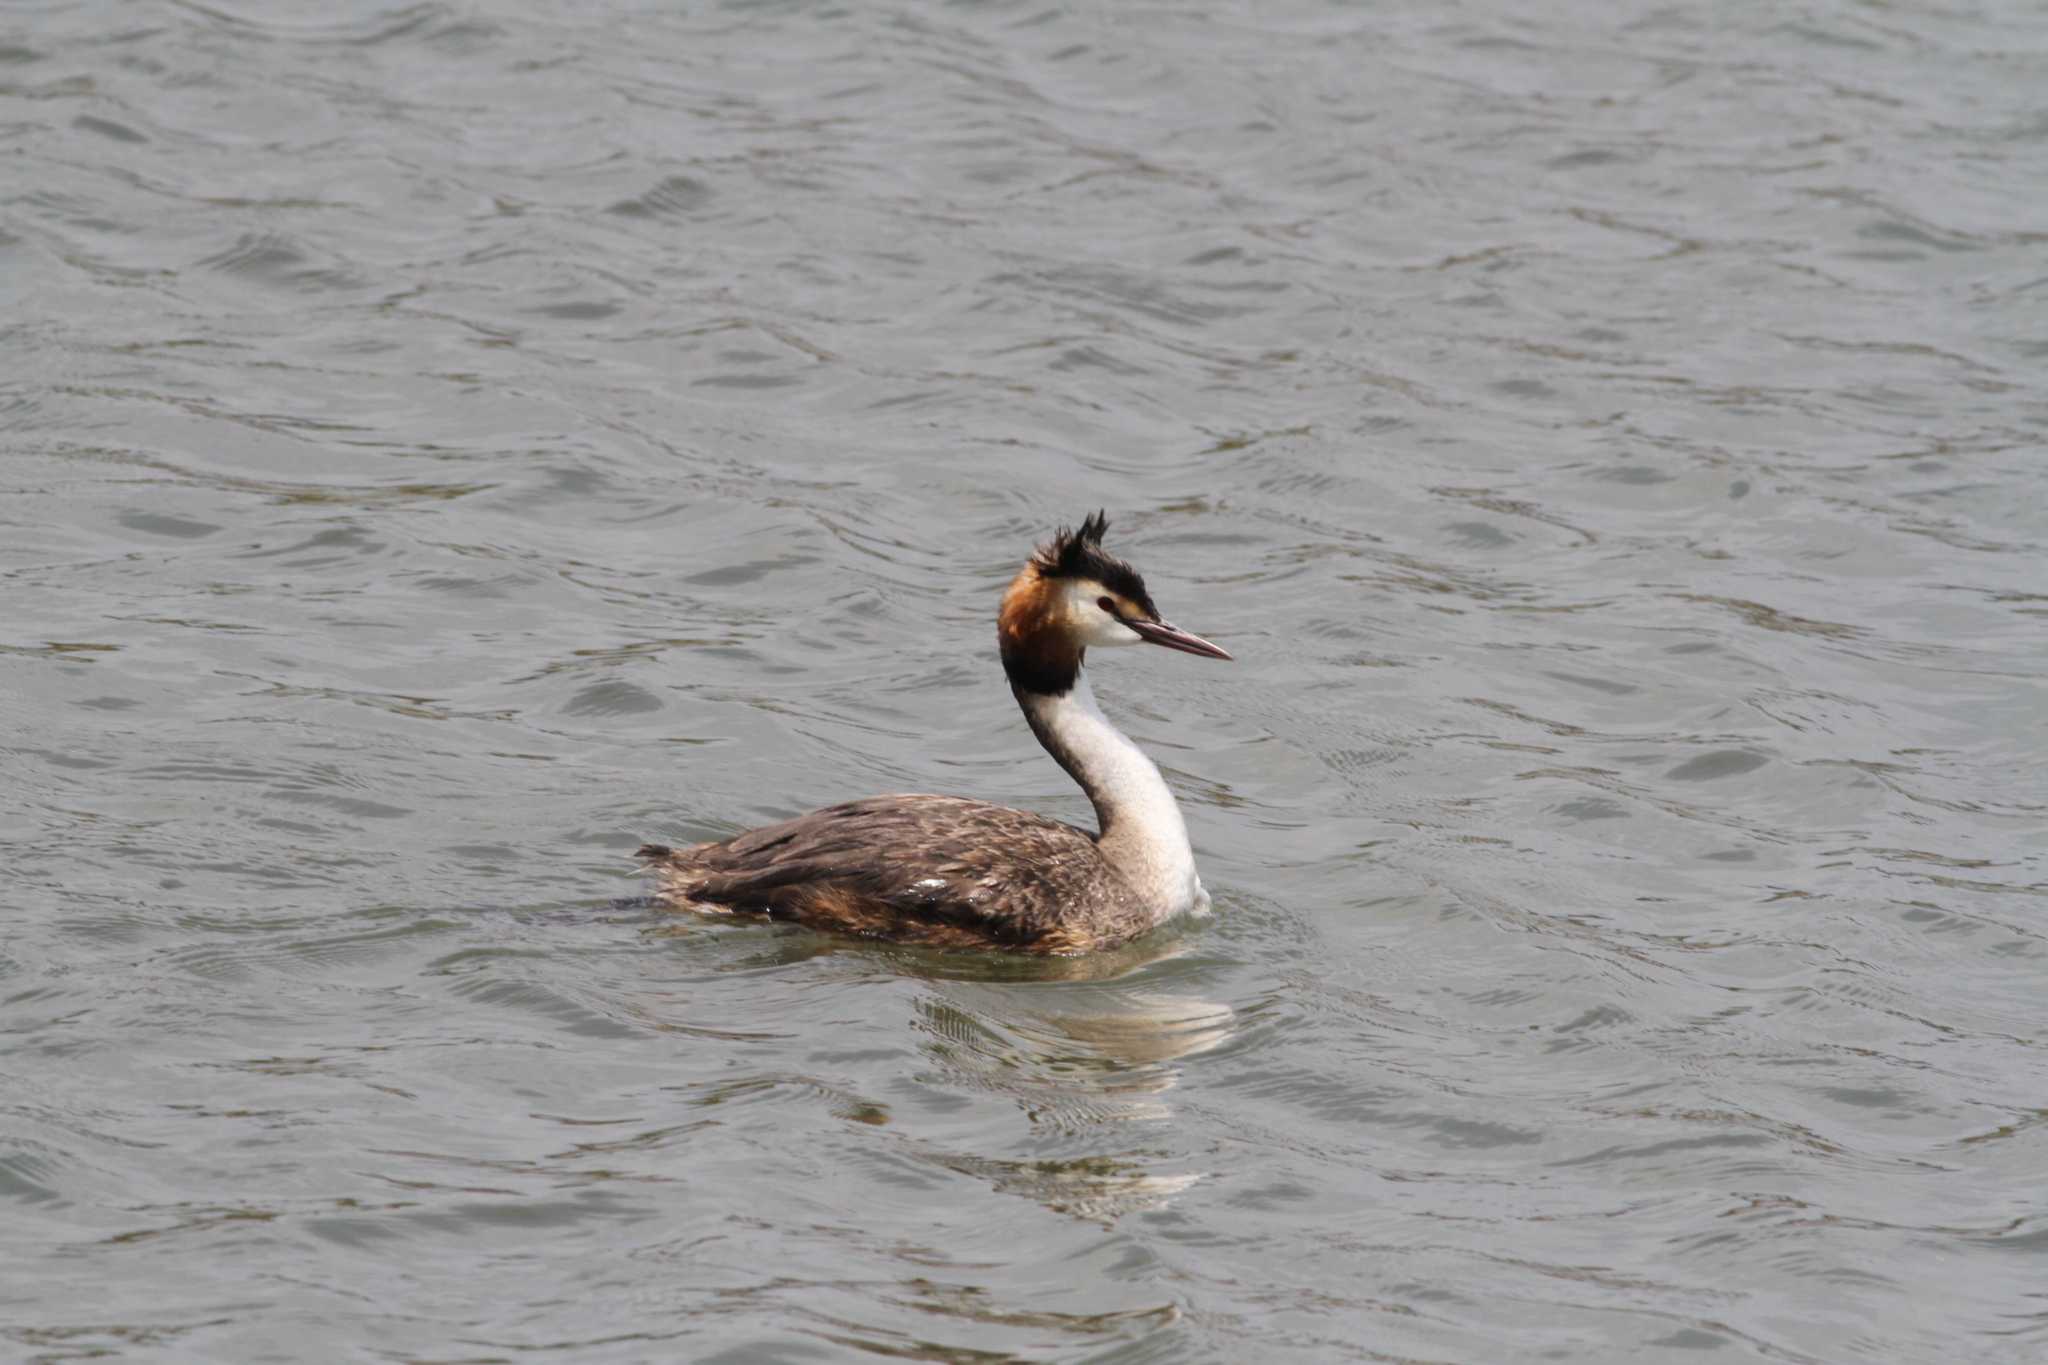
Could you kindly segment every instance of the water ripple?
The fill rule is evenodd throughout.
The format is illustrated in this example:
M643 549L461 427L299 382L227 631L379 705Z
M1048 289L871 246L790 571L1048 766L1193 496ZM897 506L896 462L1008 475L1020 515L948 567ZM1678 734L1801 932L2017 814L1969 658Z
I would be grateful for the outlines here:
M1802 14L1705 14L1175 3L1132 14L924 3L877 11L769 3L576 15L377 0L320 11L184 0L143 17L61 0L1 45L4 432L0 930L0 1247L19 1280L0 1337L17 1354L826 1357L953 1359L2014 1359L2038 1341L2040 1042L2042 508L2039 23L2022 13L1821 4ZM1031 539L1100 506L1170 616L1232 646L1230 670L1106 652L1095 685L1180 793L1217 913L1106 957L1048 964L962 957L672 917L633 897L639 840L705 838L873 790L958 790L1086 823L1092 812L1021 727L990 647L994 597Z

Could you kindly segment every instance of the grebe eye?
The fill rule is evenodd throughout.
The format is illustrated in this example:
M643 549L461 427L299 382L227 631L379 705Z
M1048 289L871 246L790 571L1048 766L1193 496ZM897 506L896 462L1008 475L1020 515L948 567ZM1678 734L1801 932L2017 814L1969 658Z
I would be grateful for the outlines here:
M1104 611L1113 616L1117 615L1113 599L1108 596L1103 596L1098 599L1097 605Z

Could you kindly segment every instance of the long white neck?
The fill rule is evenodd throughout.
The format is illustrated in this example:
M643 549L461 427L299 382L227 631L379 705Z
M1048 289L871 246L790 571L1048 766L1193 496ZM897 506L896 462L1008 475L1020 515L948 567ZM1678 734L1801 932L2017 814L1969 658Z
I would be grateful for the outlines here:
M1142 895L1154 903L1159 918L1207 908L1208 898L1197 875L1183 817L1171 792L1155 764L1101 713L1084 672L1078 674L1068 692L1052 695L1016 689L1019 703L1040 742L1085 791L1096 811L1100 828L1098 846L1106 859Z

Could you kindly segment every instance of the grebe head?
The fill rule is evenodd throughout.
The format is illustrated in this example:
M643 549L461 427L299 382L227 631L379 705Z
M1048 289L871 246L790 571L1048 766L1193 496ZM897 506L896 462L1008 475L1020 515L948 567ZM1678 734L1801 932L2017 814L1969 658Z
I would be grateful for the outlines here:
M998 622L1003 661L1011 681L1026 691L1057 694L1071 690L1088 646L1108 647L1148 643L1201 656L1229 660L1232 656L1221 647L1163 621L1138 572L1128 563L1101 549L1108 523L1100 510L1075 530L1062 527L1050 542L1039 547L1006 590Z

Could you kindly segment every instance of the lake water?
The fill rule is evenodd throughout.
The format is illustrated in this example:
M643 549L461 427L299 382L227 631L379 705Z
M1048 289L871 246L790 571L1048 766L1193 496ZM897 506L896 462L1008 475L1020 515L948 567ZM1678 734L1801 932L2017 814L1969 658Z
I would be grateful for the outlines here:
M2026 3L1649 6L1440 3L299 3L43 0L0 17L0 1350L29 1361L2039 1361L2048 1358L2048 194L2048 12ZM1107 957L1048 964L933 954L670 917L647 905L628 855L879 791L956 791L1086 820L1088 807L1021 724L992 649L995 596L1035 539L1099 506L1169 617L1235 651L1235 665L1134 650L1096 660L1095 689L1180 792L1216 913Z

